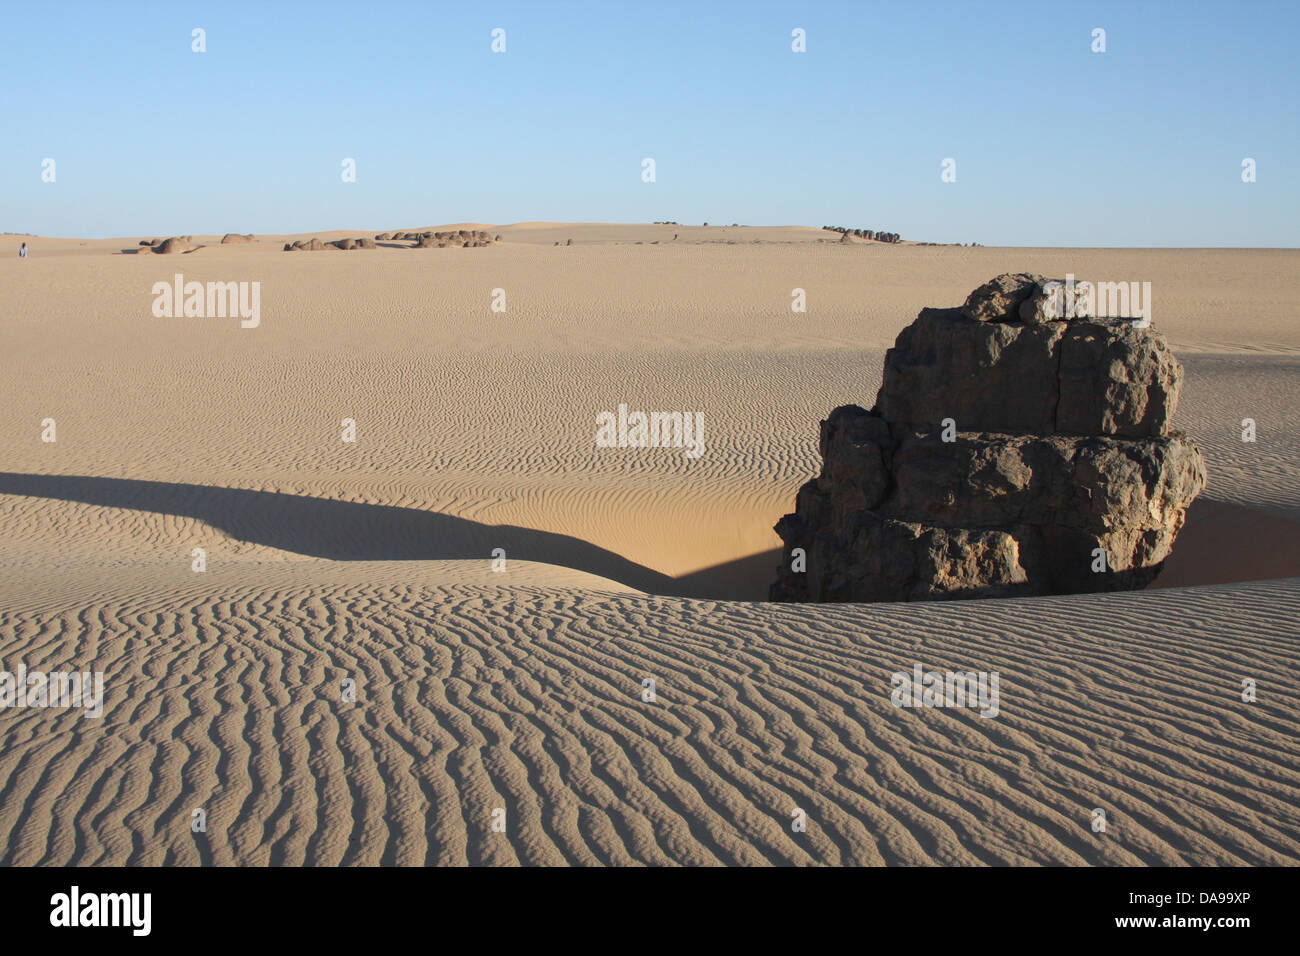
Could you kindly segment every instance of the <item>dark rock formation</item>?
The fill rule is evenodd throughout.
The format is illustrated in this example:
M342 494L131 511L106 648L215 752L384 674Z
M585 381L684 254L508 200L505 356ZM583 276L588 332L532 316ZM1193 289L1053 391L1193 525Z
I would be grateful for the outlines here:
M1170 428L1183 372L1160 334L1124 319L1058 318L1036 303L1056 291L1037 275L1006 275L978 288L960 309L924 309L888 352L876 407L840 406L821 425L822 472L798 491L795 511L775 526L785 545L771 599L786 601L895 601L1052 594L1142 588L1155 579L1183 523L1188 505L1205 485L1204 463L1193 441Z
M881 231L877 231L836 226L823 226L821 229L841 234L841 242L847 242L849 236L889 243L897 243L901 240L899 234Z
M286 243L282 249L287 252L298 251L341 250L346 251L357 249L373 249L377 248L374 240L367 237L359 237L355 239L349 238L324 242L315 237L309 240L299 240L292 243Z
M425 230L421 231L382 233L375 237L380 240L388 239L414 243L409 248L421 249L434 248L465 247L474 248L491 245L494 240L491 234L485 230L454 230L442 231ZM373 245L367 245L371 240L357 239L358 248L373 248Z
M182 254L194 251L194 247L190 245L190 237L170 237L161 241L156 241L149 248L152 252L160 254Z

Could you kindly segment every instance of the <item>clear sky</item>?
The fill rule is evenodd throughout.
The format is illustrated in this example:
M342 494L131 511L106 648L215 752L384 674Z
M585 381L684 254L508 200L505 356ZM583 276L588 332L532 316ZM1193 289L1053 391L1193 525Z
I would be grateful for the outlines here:
M1041 2L800 2L673 0L524 3L242 0L211 2L0 2L0 231L88 237L411 227L447 222L586 221L839 225L895 231L908 239L993 245L1142 246L1297 246L1300 234L1300 0ZM506 30L506 53L492 53L491 30ZM1257 161L1257 182L1241 182L1245 157ZM791 52L793 29L806 30L806 53ZM206 53L191 52L195 27L206 30ZM940 181L945 158L956 160L956 182ZM645 157L656 160L656 182L641 181ZM343 159L356 161L356 182L341 181ZM1106 53L1091 51L1097 27L1106 30ZM55 182L41 181L45 158L55 159Z

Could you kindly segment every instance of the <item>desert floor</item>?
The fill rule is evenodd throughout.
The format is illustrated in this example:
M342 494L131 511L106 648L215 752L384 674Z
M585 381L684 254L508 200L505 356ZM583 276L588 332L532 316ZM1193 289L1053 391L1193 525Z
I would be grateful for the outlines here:
M19 236L0 236L0 658L5 668L103 670L104 717L57 709L0 709L0 864L362 864L401 863L1300 864L1300 393L1300 252L1292 250L1066 250L841 244L821 229L529 223L485 228L503 240L487 248L281 252L284 236L225 246L211 236L191 255L127 255L143 236L98 240L27 238L32 257L18 260ZM817 422L839 403L873 404L884 351L923 305L952 306L993 275L1015 271L1153 283L1154 320L1187 368L1176 424L1199 442L1211 475L1162 577L1149 592L920 605L779 606L762 603L776 563L774 524L818 467ZM1001 714L894 708L889 674L925 668L1000 672ZM595 415L618 407L703 412L705 450L596 448ZM243 330L237 318L154 318L152 286L179 273L188 281L260 281L260 326ZM422 226L385 223L321 239ZM1257 680L1258 701L1241 702L1242 679ZM792 289L806 291L807 313L791 312ZM1257 442L1241 441L1243 418L1257 421ZM1092 832L1093 808L1106 809L1107 832ZM790 829L794 807L807 812L807 832ZM207 571L192 571L192 549L206 549ZM42 442L43 420L56 420L57 441ZM191 832L194 809L206 812L206 832Z

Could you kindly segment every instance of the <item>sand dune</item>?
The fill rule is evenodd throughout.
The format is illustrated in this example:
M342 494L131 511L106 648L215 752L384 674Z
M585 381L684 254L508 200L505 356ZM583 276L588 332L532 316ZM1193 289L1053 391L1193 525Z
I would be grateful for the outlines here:
M955 605L778 607L631 597L578 589L441 587L416 566L356 567L352 584L264 583L260 567L237 583L191 593L102 595L94 615L37 607L4 620L32 668L80 658L106 664L107 708L101 721L51 711L10 714L4 726L0 823L4 863L273 864L591 863L1294 864L1300 860L1300 743L1296 739L1295 581L1154 593ZM991 720L966 710L907 710L891 706L889 674L918 662L931 668L997 670L1001 677L1001 713ZM1240 677L1258 677L1260 702L1240 704ZM357 702L341 704L338 689L347 675L358 681ZM1107 834L1091 833L1091 812L1107 808ZM206 809L208 832L191 834L191 811ZM790 832L796 806L811 820L806 834ZM490 831L492 809L506 810L506 833ZM656 679L657 702L640 698L645 677Z
M100 721L57 710L0 710L0 863L30 863L1296 863L1299 856L1296 662L1300 653L1300 425L1291 407L1300 379L1300 328L1292 317L1299 252L1283 250L1068 250L842 245L820 229L545 223L386 225L232 243L197 234L185 257L121 255L141 238L28 240L32 258L16 260L19 237L0 237L5 320L0 347L0 658L6 667L94 666L106 671L106 714ZM1210 478L1156 590L1133 594L929 606L779 607L759 603L773 575L774 524L818 466L817 422L838 404L873 402L884 350L921 306L954 303L995 273L1022 271L1153 282L1155 320L1187 367L1177 424L1203 448ZM1002 714L894 709L888 676L917 662L933 668L1000 671ZM595 447L595 415L618 406L703 413L704 453ZM179 272L188 280L261 282L261 325L243 330L237 318L155 319L150 288ZM502 243L426 256L384 246L364 256L283 256L284 241L369 235L394 229L488 228ZM1092 807L1112 808L1106 837L1089 829ZM360 701L344 706L338 684L352 673ZM188 830L194 806L208 810L206 837ZM1240 702L1241 678L1259 680L1258 703ZM659 704L641 703L641 678L658 681ZM808 833L789 831L794 805L808 811ZM507 832L491 834L487 813L507 809ZM791 289L806 290L808 312L791 312ZM357 442L341 441L342 419L356 420ZM205 549L208 571L191 571L193 548ZM40 440L45 418L57 421L57 442ZM1243 418L1257 422L1256 442L1241 440ZM492 312L493 289L506 290L507 311ZM492 571L494 548L506 551L507 571Z

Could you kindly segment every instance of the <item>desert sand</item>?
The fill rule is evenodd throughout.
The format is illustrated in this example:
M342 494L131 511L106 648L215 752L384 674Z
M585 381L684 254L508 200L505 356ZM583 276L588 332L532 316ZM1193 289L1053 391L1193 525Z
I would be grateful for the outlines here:
M528 223L379 225L234 243L195 234L190 255L135 255L140 238L60 239L0 237L0 448L0 659L5 667L103 670L104 717L57 709L0 709L0 864L623 864L1294 864L1300 861L1300 423L1292 407L1300 385L1300 252L1293 250L1018 249L848 243L818 228ZM1153 319L1187 369L1176 424L1202 447L1210 480L1154 588L1125 594L929 604L778 606L764 602L780 543L771 528L819 466L816 423L838 404L874 402L884 350L923 305L952 306L993 275L1022 271L1153 283ZM894 708L889 675L919 662L930 669L999 671L1001 714ZM618 407L704 413L704 451L596 447L596 414ZM231 318L155 318L152 285L184 280L261 282L259 327ZM479 249L379 249L283 254L286 240L364 236L394 229L486 229L502 241ZM1258 701L1241 702L1242 679L1258 681ZM1107 832L1092 832L1092 809L1107 809ZM807 832L791 832L794 807L807 811ZM807 313L790 311L794 288L806 291ZM356 420L356 443L341 441L342 419ZM1242 442L1242 419L1256 420L1257 441ZM191 832L193 809L206 811L206 833ZM207 571L192 571L192 549L206 550ZM356 680L356 701L340 700L344 678ZM42 442L43 420L56 420L57 441Z

